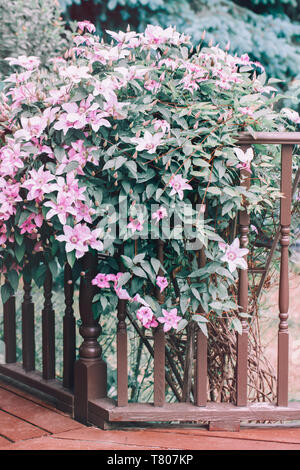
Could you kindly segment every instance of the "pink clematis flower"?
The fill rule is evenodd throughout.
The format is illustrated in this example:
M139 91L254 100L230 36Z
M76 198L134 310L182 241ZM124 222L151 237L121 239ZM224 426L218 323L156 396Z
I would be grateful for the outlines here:
M66 242L65 248L67 253L76 250L75 254L77 258L83 257L84 253L88 251L88 246L86 242L90 239L90 229L86 225L78 224L73 228L65 224L63 228L64 234L56 237L57 240Z
M243 269L247 269L247 263L244 256L248 254L249 250L245 248L240 248L240 243L239 238L236 238L231 245L226 244L222 243L219 243L219 248L225 253L221 260L227 262L230 272L234 271L238 268Z
M94 279L92 281L92 285L95 285L100 288L110 288L110 285L107 278L107 275L103 273L98 273Z
M63 78L67 78L68 79L72 82L77 84L78 83L83 79L87 79L91 78L91 75L87 72L89 72L89 67L87 66L83 66L79 67L72 65L64 69L59 69L59 73Z
M164 133L157 133L153 135L148 131L145 131L144 136L145 137L139 138L131 138L131 141L135 144L137 144L136 150L141 151L145 150L149 153L152 154L156 152L156 148L160 145L161 145L161 140L164 135Z
M44 202L44 206L52 208L47 214L45 219L49 219L57 215L59 220L62 225L66 224L67 216L71 214L75 216L77 213L75 209L72 205L73 201L66 193L58 193L57 198L57 202L50 201Z
M166 209L162 206L159 209L152 214L152 219L156 219L155 225L156 224L162 219L166 217L167 217L168 214Z
M154 122L154 127L155 131L157 131L161 129L163 133L169 132L170 130L170 124L165 120L160 120L156 119Z
M171 196L178 194L180 200L184 199L183 198L183 190L187 189L189 190L193 189L192 186L187 183L188 180L184 178L183 179L181 175L176 175L171 178L169 184L172 188L170 195Z
M252 147L250 147L244 152L239 148L235 148L234 150L236 154L236 155L241 163L238 164L237 167L245 170L251 174L252 173L251 166L251 162L254 156Z
M156 93L161 87L161 83L158 82L154 80L147 80L144 85L144 88L151 92Z
M175 308L168 311L162 308L163 317L158 317L159 322L164 324L163 330L166 332L170 330L172 328L176 329L180 320L183 318L179 316L177 316L177 308Z
M126 289L119 287L114 287L115 292L119 299L124 300L131 300L131 298L129 294Z
M136 231L142 231L143 229L143 220L142 222L138 219L134 219L130 217L130 222L127 226L127 228L131 229L133 235Z
M43 166L41 166L38 171L34 170L28 171L31 177L24 182L22 186L23 187L29 190L27 195L27 199L30 200L37 199L35 200L41 201L44 195L44 194L48 193L52 191L52 185L48 182L53 180L56 177L49 171L44 171Z
M159 325L158 324L155 317L153 312L150 307L144 306L137 310L137 317L142 323L145 328L155 327Z
M79 30L83 31L86 30L90 32L90 33L94 33L96 30L95 26L90 22L87 20L83 20L85 21L80 21L77 23Z
M10 57L8 57L4 60L7 60L10 66L13 65L17 65L22 67L28 70L32 70L40 65L40 60L38 57L34 56L27 56L23 55L16 58Z
M284 108L283 107L282 112L288 119L297 124L300 124L300 117L298 112L294 110L288 108Z
M166 289L168 285L168 281L167 281L166 277L161 276L157 276L156 281L156 285L160 288L160 292L163 292L165 288Z

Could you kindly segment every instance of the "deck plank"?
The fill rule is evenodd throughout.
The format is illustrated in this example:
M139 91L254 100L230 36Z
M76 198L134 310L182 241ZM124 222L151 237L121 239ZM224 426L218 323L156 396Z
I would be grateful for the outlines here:
M95 427L87 427L73 420L66 414L53 408L52 404L44 402L41 397L37 398L28 391L24 392L16 387L0 381L0 450L146 450L273 450L300 450L300 426L294 426L249 426L233 433L221 431L216 432L189 425L175 426L170 427L165 425L142 428L124 428L104 431Z
M24 439L29 439L43 436L48 434L50 434L36 426L29 423L6 412L0 411L0 432L2 436L11 440L16 441Z
M0 388L0 409L10 414L18 417L27 422L39 427L44 430L53 433L65 431L81 427L80 423L73 420L69 416L64 416L32 401L15 394L10 391ZM1 435L1 428L0 433Z

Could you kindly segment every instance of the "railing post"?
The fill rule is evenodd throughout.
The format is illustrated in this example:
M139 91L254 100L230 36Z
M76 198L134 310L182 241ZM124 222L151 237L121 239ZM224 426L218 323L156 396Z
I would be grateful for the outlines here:
M93 316L92 305L95 289L91 282L95 274L96 259L91 253L87 253L83 258L83 271L80 284L79 305L80 315L82 323L79 329L80 334L83 338L83 342L79 349L79 359L75 363L74 386L74 415L75 419L83 423L88 423L88 403L89 399L105 398L107 386L107 368L106 364L102 359L102 349L97 340L102 331L97 318L96 320Z
M163 330L163 325L159 324L156 328L154 334L154 406L163 406L165 403L165 342L165 334ZM158 258L162 265L163 263L164 243L160 238L158 241ZM160 293L158 286L156 289L156 296L159 303L164 303L164 295ZM160 276L164 275L162 269L159 269L158 274Z
M198 406L207 406L207 350L208 342L207 338L198 326L196 333L196 372L195 383L196 389L195 404ZM203 268L206 264L206 258L204 249L203 247L199 253L198 264L199 268ZM204 313L203 307L200 303L198 309L199 313Z
M236 402L237 406L247 406L247 390L248 368L248 323L245 318L241 318L242 329L242 333L237 335L237 354L236 377L236 391L237 395ZM239 269L239 291L238 296L240 311L241 312L247 313L248 307L248 269ZM240 244L241 248L247 248L248 242L248 236L250 219L246 209L239 213L239 223L241 236L240 239ZM250 185L250 176L248 170L241 170L240 175L242 180L240 185L249 190ZM248 145L244 145L240 147L244 152L251 146Z
M280 240L281 248L280 282L279 291L279 311L278 352L277 385L277 406L288 406L288 371L289 349L288 315L289 301L289 285L288 262L289 238L291 218L291 202L292 180L292 155L293 145L283 145L281 157L281 192L283 195L280 202L280 214L281 236Z
M5 353L5 363L16 363L16 313L15 300L15 296L11 296L5 303L3 307L4 325L4 331Z
M35 369L35 348L34 325L34 305L32 301L31 292L31 282L26 282L23 277L24 297L23 296L22 310L22 349L23 367L26 372L31 371Z
M64 318L63 319L63 386L72 390L74 383L74 366L76 358L76 331L75 318L73 312L73 299L74 289L72 277L72 270L70 265L67 262L64 269L64 283L65 305L66 305Z
M51 300L52 296L52 276L51 271L47 269L44 285L44 308L42 312L42 334L43 378L47 380L55 379L55 318Z
M118 309L117 340L117 389L118 393L117 402L118 406L126 406L128 403L128 353L127 340L126 317L126 300L119 299L118 304Z

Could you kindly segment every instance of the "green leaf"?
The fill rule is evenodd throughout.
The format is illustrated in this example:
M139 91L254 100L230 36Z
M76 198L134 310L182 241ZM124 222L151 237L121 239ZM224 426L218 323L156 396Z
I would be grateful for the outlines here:
M188 323L189 322L185 319L181 319L178 324L176 330L178 332L184 329Z
M73 250L72 252L70 252L66 253L67 260L71 267L73 267L76 260L75 253Z
M121 258L123 262L124 266L130 269L133 265L133 263L132 259L127 256L123 255L121 255Z
M241 322L238 318L234 318L232 321L233 327L238 333L239 334L241 335L242 333L242 326Z
M5 284L1 286L1 295L2 303L5 304L10 297L10 296L14 294L14 292L12 288L9 283L6 282Z
M17 245L15 248L15 255L18 262L20 263L23 258L23 257L25 253L26 248L25 243L20 244L22 245Z
M117 286L117 287L121 287L128 282L131 277L131 273L127 272L126 272L122 274L122 277L121 275L118 281Z
M147 275L143 269L137 266L134 266L132 269L133 272L136 276L144 278L147 278Z
M17 291L19 282L19 277L18 273L14 270L9 270L7 274L7 278L15 293Z
M192 319L197 322L204 323L210 322L209 321L209 320L203 316L199 314L194 314L193 316L192 314Z

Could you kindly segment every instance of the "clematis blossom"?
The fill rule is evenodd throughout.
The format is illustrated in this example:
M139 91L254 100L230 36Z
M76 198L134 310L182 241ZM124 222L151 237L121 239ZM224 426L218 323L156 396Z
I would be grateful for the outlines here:
M171 197L172 195L178 194L180 200L184 199L183 198L183 191L187 189L187 190L191 190L192 186L187 183L188 180L184 178L183 179L181 175L176 175L172 177L168 185L172 187L170 194Z
M140 138L134 137L136 138L131 138L131 142L132 142L137 145L136 149L137 151L141 151L145 150L150 154L151 154L155 153L158 146L161 145L161 140L164 135L164 133L157 133L153 135L148 131L146 130L144 134L144 137Z
M177 315L177 308L174 308L169 311L165 309L162 309L163 316L162 317L158 317L157 319L160 323L164 324L163 330L166 332L168 331L172 328L177 329L178 323L183 318Z
M219 247L221 251L225 252L225 253L221 260L227 262L230 272L234 271L238 268L243 269L247 269L247 263L244 257L248 254L249 250L245 248L240 248L240 242L239 238L235 238L235 239L231 245L226 244L222 243L219 243Z
M251 174L252 173L251 166L251 161L253 160L254 156L253 150L250 146L246 151L247 152L243 152L240 148L234 148L234 151L240 162L242 162L237 165L237 168L240 168L245 170Z

